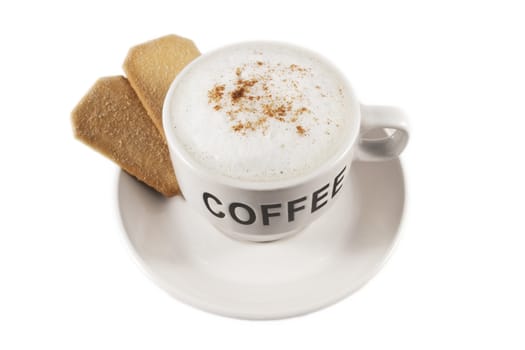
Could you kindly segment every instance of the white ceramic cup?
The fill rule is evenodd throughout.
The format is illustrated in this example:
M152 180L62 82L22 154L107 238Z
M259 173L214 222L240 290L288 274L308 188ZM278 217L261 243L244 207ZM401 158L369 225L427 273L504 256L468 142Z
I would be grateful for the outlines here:
M220 231L236 239L263 242L284 238L300 231L326 212L338 198L338 194L345 185L351 165L353 161L382 161L397 157L403 150L408 142L409 134L406 116L398 108L381 106L367 106L359 104L350 86L344 77L339 77L347 84L345 88L350 102L346 111L353 124L350 135L336 152L323 164L311 172L294 178L269 182L241 180L210 172L195 160L186 150L174 131L170 107L174 95L185 87L179 85L183 76L198 68L198 61L215 52L211 52L198 58L187 66L172 83L165 99L163 111L163 123L171 158L182 194L188 203ZM261 45L273 45L288 46L300 51L302 55L309 55L338 71L332 64L316 53L287 44L262 42ZM254 45L254 42L225 47L218 50L231 50L243 45ZM372 138L375 132L387 130L380 134L385 136L378 138ZM208 64L214 64L208 58Z

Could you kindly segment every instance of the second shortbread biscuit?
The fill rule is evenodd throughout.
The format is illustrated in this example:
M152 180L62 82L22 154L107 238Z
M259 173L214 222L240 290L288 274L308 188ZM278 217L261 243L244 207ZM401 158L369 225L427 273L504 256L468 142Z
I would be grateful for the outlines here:
M162 109L165 96L170 85L176 76L187 64L200 55L199 51L191 40L174 35L169 35L135 46L130 49L123 66L125 72L130 83L155 125L162 135L164 135L162 124Z

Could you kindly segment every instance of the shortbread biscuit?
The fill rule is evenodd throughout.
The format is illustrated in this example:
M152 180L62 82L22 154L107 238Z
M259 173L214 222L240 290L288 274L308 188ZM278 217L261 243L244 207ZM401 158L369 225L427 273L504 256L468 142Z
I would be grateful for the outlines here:
M133 89L125 78L121 76L100 78L72 111L72 119L75 136L85 143L111 159L127 172L166 196L172 196L178 193L178 186L165 140L150 119Z
M130 49L123 65L124 70L131 85L136 92L140 100L159 131L164 135L162 124L162 109L165 96L170 85L176 76L187 64L200 55L199 51L191 40L174 35L169 35L135 46Z

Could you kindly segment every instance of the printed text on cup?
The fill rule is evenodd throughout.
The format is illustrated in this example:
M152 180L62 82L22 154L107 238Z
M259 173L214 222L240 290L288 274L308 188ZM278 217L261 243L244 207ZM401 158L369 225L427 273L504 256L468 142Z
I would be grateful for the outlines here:
M233 202L227 205L223 204L220 198L213 194L208 192L203 192L202 196L204 204L209 212L218 218L225 218L228 214L236 222L243 225L250 225L256 222L258 214L262 218L262 222L265 226L270 225L272 217L278 217L286 214L288 222L294 222L299 212L308 210L312 214L327 204L330 199L334 198L341 189L343 185L344 173L347 167L345 166L335 177L333 181L326 184L313 192L310 196L306 195L288 201L284 203L278 203L262 204L254 208L245 203L239 202ZM244 212L244 216L240 214ZM308 200L309 196L312 199Z

